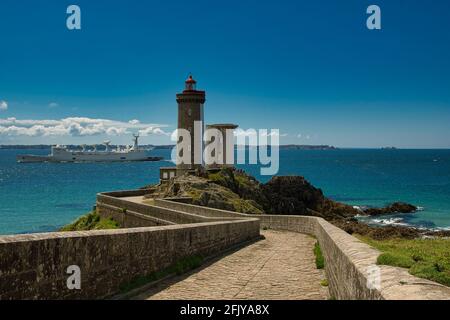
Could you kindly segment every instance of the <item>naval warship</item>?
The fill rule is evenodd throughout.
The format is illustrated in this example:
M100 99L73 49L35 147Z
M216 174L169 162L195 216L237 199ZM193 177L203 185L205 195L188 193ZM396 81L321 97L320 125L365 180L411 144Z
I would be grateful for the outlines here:
M139 135L133 135L133 146L128 146L124 149L119 148L113 149L110 146L110 141L106 141L102 144L106 145L104 151L98 151L94 145L94 150L86 151L86 145L81 146L84 148L81 151L71 150L66 146L60 145L52 146L50 154L46 156L36 155L18 155L16 159L18 163L47 162L117 162L140 161L158 161L163 159L160 157L150 157L147 153L152 149L141 149L138 144Z

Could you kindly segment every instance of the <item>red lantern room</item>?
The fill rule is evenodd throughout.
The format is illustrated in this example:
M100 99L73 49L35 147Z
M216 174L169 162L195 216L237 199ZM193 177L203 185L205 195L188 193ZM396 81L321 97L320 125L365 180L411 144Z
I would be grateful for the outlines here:
M195 91L196 89L196 82L193 78L192 75L189 75L188 79L185 82L185 90L188 91Z

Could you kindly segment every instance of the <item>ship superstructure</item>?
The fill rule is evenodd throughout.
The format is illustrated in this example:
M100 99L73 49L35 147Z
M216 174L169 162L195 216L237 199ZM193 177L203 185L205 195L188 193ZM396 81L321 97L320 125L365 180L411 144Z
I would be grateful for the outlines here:
M103 162L148 161L154 161L161 160L161 158L155 157L149 157L148 154L149 149L143 149L139 148L138 139L140 135L133 135L133 146L128 146L125 148L116 147L115 149L111 148L110 141L104 141L105 150L99 151L95 145L93 150L87 150L86 145L83 145L81 151L77 150L70 150L67 146L61 145L52 146L50 154L46 156L32 155L17 155L17 161L22 163L37 162Z

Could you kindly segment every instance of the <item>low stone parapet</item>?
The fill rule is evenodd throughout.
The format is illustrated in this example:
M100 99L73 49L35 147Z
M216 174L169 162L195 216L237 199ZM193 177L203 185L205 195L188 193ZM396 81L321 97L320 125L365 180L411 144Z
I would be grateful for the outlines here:
M118 292L120 287L138 277L162 270L184 258L196 255L207 256L214 255L239 244L259 237L259 222L256 218L244 220L155 227L77 232L63 232L8 236L0 236L0 299L95 299L108 297ZM67 272L70 266L76 266L80 268L81 289L68 289L67 282L70 276Z
M143 227L154 226L175 225L176 223L170 221L139 213L134 211L123 209L110 205L103 203L98 203L96 207L96 211L101 217L106 219L111 218L119 223L121 228L126 228Z

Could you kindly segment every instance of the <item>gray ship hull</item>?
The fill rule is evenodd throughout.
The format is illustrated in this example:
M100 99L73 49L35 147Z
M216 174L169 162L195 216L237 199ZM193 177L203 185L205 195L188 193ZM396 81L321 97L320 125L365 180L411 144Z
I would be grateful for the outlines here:
M88 156L86 157L74 156L70 158L63 158L63 159L52 156L23 155L20 155L16 157L17 162L22 163L40 163L45 162L62 163L69 162L78 163L101 162L120 162L155 161L159 161L163 159L162 157L151 157L147 156L141 157L127 157L126 155L122 155L118 157L98 157Z

